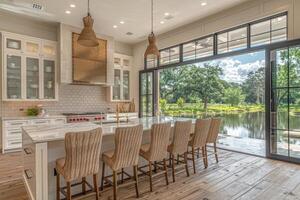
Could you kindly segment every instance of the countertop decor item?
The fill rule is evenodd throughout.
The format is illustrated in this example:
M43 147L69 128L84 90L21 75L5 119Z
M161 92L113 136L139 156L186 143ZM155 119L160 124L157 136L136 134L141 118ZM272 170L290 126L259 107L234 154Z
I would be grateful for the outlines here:
M99 44L97 40L96 35L93 29L93 23L94 21L90 14L89 0L88 1L88 11L87 16L83 18L84 27L78 39L78 43L83 46L90 47L97 47Z
M39 112L39 111L38 107L31 107L33 108L28 108L26 112L27 116L38 116Z
M144 55L145 59L157 60L160 56L159 50L158 49L156 45L156 38L153 31L153 0L151 0L151 32L148 37L148 39L149 43Z

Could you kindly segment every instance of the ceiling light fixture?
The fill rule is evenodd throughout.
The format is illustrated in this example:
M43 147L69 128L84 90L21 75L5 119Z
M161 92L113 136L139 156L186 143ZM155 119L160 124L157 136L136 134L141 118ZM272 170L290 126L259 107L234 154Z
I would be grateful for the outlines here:
M167 12L163 14L166 16L169 16L171 14Z
M202 2L201 5L202 6L206 6L208 4L206 2Z
M77 6L74 4L70 4L71 9L72 8L75 8Z
M165 22L164 21L160 21L160 24L164 24Z
M124 24L125 22L124 21L120 21L120 24Z
M112 27L116 29L116 28L119 26L115 25Z
M64 12L67 14L71 14L71 11L67 10Z
M88 1L88 9L87 16L83 18L84 27L78 39L78 43L83 46L90 47L95 47L99 45L98 41L97 40L96 35L93 29L93 24L94 20L92 18L90 14L90 11L89 0Z
M159 50L158 49L156 45L156 39L153 30L153 0L151 0L151 32L148 37L148 41L149 43L145 52L144 57L147 61L147 59L151 59L155 60L159 58L160 56Z

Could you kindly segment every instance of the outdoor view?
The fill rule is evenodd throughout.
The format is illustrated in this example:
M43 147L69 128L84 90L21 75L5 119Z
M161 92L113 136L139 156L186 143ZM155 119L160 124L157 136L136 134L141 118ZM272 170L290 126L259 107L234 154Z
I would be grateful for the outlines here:
M230 57L224 59L165 69L160 71L160 110L162 115L171 116L194 117L204 117L217 116L223 119L221 134L219 140L219 146L232 149L261 155L265 155L265 115L264 100L265 92L264 88L265 82L265 51Z

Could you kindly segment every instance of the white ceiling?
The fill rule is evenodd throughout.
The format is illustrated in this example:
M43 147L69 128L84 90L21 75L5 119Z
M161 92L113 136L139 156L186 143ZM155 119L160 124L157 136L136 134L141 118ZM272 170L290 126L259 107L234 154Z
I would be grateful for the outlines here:
M129 43L135 43L145 39L150 31L150 16L151 0L90 0L91 14L95 21L94 26L96 32L112 36L117 40ZM154 31L156 34L160 34L181 26L187 24L241 3L248 0L154 0ZM43 5L44 9L42 12L38 11L35 12L31 9L33 0L0 0L0 9L4 9L16 13L30 15L40 19L46 19L52 21L56 21L75 26L82 27L82 18L87 14L87 0L35 0L33 1ZM164 19L167 11L173 18L168 20ZM29 6L29 12L24 9L19 9L14 5L19 5L19 8ZM76 8L71 8L69 4L75 4ZM71 11L71 14L65 14L66 9L67 10ZM126 35L127 32L133 32L131 36ZM207 6L202 6L201 3L207 3ZM119 28L113 28L113 25L117 25ZM124 21L124 24L120 24L120 21ZM164 24L159 23L164 20Z

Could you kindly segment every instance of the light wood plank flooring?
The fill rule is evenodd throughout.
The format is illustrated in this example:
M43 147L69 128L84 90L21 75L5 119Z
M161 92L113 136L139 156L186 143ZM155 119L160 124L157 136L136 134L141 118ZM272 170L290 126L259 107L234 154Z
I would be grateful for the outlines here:
M184 172L177 175L177 181L166 187L164 177L158 177L154 179L154 192L149 193L149 183L147 177L141 177L139 187L141 195L140 199L147 200L209 200L218 199L222 200L229 199L248 199L275 200L279 199L294 200L300 200L300 166L298 165L237 153L226 151L219 151L220 157L219 165L215 163L214 157L210 157L208 169L203 169L202 160L198 160L197 167L197 173L193 174L190 167L190 177L186 177ZM25 189L22 180L20 179L20 155L16 153L12 154L0 155L0 200L23 200L27 199ZM134 185L119 189L119 195L120 199L135 199L135 194ZM101 199L112 199L112 189L109 189L101 194ZM81 199L90 200L95 199L94 195Z

